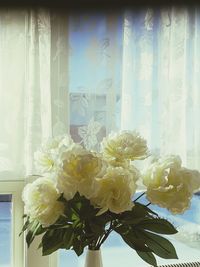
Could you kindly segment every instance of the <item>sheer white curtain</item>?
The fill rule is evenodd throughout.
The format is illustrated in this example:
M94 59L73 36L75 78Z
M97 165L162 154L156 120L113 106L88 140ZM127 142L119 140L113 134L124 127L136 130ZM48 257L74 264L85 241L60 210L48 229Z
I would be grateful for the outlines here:
M124 129L136 128L146 137L151 148L156 154L176 154L180 155L185 165L192 168L200 168L200 126L199 122L200 112L200 33L200 13L198 8L192 7L171 7L167 8L151 8L126 12L124 23L123 51L122 104L121 128Z
M0 9L0 121L1 125L0 138L0 179L22 179L25 175L33 173L33 153L38 147L43 140L55 134L62 134L66 132L68 125L67 121L68 117L68 91L67 84L68 75L67 71L68 61L68 37L67 16L62 14L56 15L46 9Z
M127 129L136 129L146 138L151 149L157 154L175 153L180 155L187 167L200 168L200 129L199 125L200 105L200 49L200 14L198 8L181 8L171 7L169 8L149 8L124 12L105 12L68 14L47 9L0 9L0 121L1 125L0 138L0 179L22 179L25 175L34 173L33 162L33 154L43 140L50 136L70 132L75 141L82 142L89 148L98 148L98 142L112 130Z

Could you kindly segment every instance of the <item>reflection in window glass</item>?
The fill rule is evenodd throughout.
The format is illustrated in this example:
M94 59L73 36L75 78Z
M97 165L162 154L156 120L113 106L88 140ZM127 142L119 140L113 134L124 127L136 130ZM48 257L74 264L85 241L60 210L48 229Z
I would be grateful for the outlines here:
M11 219L12 205L11 201L12 199L12 195L7 195L4 194L0 195L0 267L11 267Z

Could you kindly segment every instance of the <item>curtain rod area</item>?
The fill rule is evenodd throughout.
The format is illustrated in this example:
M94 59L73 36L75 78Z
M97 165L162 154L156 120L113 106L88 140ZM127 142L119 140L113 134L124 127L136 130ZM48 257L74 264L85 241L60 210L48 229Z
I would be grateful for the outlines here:
M113 0L68 0L70 1L62 0L51 1L43 0L31 0L27 1L23 0L0 0L0 8L6 7L13 8L39 7L58 9L66 8L68 11L89 10L93 11L94 10L119 10L128 8L132 9L152 6L153 7L161 7L173 5L178 6L188 6L192 4L200 6L200 2L196 0L190 0L190 3L186 0L170 0L166 1L154 0L131 0L133 1L127 0L117 0L119 1Z

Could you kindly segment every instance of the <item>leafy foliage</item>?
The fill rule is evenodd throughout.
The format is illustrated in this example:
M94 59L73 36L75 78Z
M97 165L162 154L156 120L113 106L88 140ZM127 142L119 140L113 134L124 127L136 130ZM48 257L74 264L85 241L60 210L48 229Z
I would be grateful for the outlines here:
M58 201L62 202L65 207L63 215L52 225L44 227L37 221L30 221L30 217L25 217L26 219L22 232L27 231L26 236L26 240L29 247L36 235L43 235L42 240L39 246L42 250L43 255L48 255L61 248L67 250L71 249L75 251L78 256L82 254L85 247L88 246L90 249L95 250L99 249L102 244L113 230L120 235L127 245L134 249L141 258L149 264L157 266L156 260L154 254L166 259L173 258L177 258L176 252L173 246L166 238L160 235L169 235L177 233L177 231L171 223L164 219L159 217L158 215L146 206L135 201L132 210L117 214L108 211L98 216L99 209L92 206L89 200L77 193L74 198L68 201L61 195Z

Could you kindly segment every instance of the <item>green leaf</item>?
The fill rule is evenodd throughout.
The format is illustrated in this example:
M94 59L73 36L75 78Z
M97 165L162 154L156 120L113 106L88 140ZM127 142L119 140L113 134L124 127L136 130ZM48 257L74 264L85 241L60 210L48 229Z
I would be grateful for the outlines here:
M72 224L71 223L69 224L70 223L58 224L55 223L55 224L48 226L49 231L51 229L62 229L69 228Z
M29 224L28 229L28 231L26 235L26 240L28 247L29 247L33 240L34 240L35 236L36 235L38 230L41 226L39 222L35 220L36 221L33 221Z
M64 197L63 194L63 192L57 200L58 201L64 203L64 204L68 202L67 201Z
M144 252L150 252L151 250L145 243L141 238L137 238L132 232L132 235L129 234L126 236L121 235L123 239L129 246L135 250L138 250Z
M101 235L105 230L107 224L110 220L112 218L106 214L103 216L101 215L97 217L98 216L94 216L91 220L86 220L87 224L89 224L90 228L93 233Z
M149 209L149 208L142 204L136 202L134 206L131 211L129 211L123 212L119 218L119 221L123 224L131 224L135 225L139 223L146 218L153 218L158 215L157 214Z
M37 229L36 229L34 234L36 235L40 235L48 230L46 229L48 228L43 228L42 225L38 225Z
M163 258L168 259L176 259L178 258L174 247L171 242L166 239L165 238L160 236L146 231L140 230L139 230L138 234L142 236L141 237L150 249L157 255Z
M70 222L72 219L73 212L71 207L69 203L65 203L65 206L64 213L66 217Z
M80 239L76 238L77 239L74 239L73 245L73 249L77 255L78 256L80 256L83 252L84 248L84 244L83 243Z
M81 197L82 198L79 193L78 191L74 196L73 199L69 200L69 202L80 201Z
M138 203L135 203L135 204L132 209L131 211L127 211L123 212L120 219L122 219L126 220L128 217L128 219L143 218L148 215L148 213L144 207L142 207L144 206Z
M123 225L114 230L120 234L122 238L129 246L135 250L144 251L151 251L151 249L146 245L144 241L141 237L141 236L137 234L137 232L133 230L129 227Z
M34 236L32 231L28 231L27 236L26 234L26 238L27 246L30 247L30 245L34 239Z
M130 226L126 225L121 225L117 227L114 229L114 230L121 235L121 234L124 235L128 234L131 229Z
M137 254L146 262L149 264L155 266L153 267L157 267L157 263L155 258L152 252L145 252L137 251L136 249Z
M90 201L85 198L82 202L82 205L80 209L80 218L84 220L87 219L85 220L89 220L93 218L97 214L98 210L99 209L93 208L95 207L91 205Z
M105 225L112 220L114 216L113 217L113 213L112 216L109 212L105 212L104 214L97 216L95 215L94 219L93 217L93 222L97 223L95 222L97 222L102 225ZM96 212L98 212L97 210ZM114 215L116 215L115 213Z
M140 228L146 229L157 233L164 234L168 234L168 235L177 233L178 232L171 223L164 219L158 218L151 218L153 219L148 219L141 221L139 225L137 226Z
M72 213L71 220L75 222L75 223L80 222L79 214L74 211L74 210L73 208Z
M50 230L45 233L42 239L42 254L43 256L48 255L52 253L58 249L61 248L63 248L63 240L64 230L62 229L53 229L55 230Z
M23 227L19 235L20 237L22 233L27 229L30 224L29 218L28 218L23 226Z
M136 204L142 205L145 210L150 214L152 214L156 216L158 216L158 214L149 208L147 206L140 203L138 203Z
M90 226L93 233L100 235L105 231L104 225L97 224L93 223L91 223Z
M142 217L139 218L135 217L131 217L133 216L125 218L122 220L120 220L121 223L127 225L136 225L140 223L140 222L144 220L144 218Z
M66 229L64 234L63 239L64 248L66 249L70 249L73 243L74 233L74 229L71 227L70 227Z

